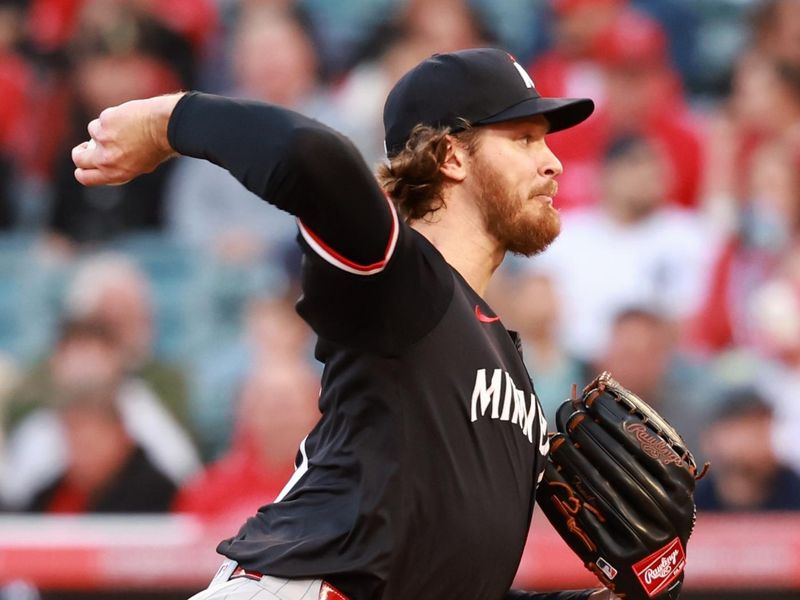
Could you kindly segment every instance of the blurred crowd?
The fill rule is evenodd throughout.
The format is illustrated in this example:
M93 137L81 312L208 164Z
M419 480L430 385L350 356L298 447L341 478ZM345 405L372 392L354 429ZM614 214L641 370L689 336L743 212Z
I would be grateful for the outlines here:
M498 276L489 299L507 326L522 332L525 358L549 420L570 389L606 369L663 413L682 433L698 458L714 465L697 490L702 511L800 510L800 404L790 397L800 380L800 1L784 0L346 0L0 0L0 510L33 513L190 512L206 518L239 520L279 495L292 474L298 444L316 421L320 365L313 359L313 336L293 310L300 258L293 219L252 195L219 167L200 161L179 158L124 186L84 189L73 179L69 148L86 138L85 125L106 106L181 89L196 89L277 103L310 115L351 136L372 166L384 159L381 115L385 94L403 72L432 53L486 45L503 46L525 64L542 95L592 97L598 109L586 125L551 136L549 144L565 165L557 201L562 217L562 236L535 260L508 259Z

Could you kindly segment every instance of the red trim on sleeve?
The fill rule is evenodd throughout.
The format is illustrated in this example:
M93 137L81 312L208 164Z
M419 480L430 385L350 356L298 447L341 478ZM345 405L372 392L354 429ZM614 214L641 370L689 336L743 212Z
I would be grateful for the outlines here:
M328 255L322 257L334 264L341 263L335 266L343 266L360 273L369 274L378 272L384 268L390 259L397 241L398 231L398 224L396 211L391 201L386 197L392 219L392 224L383 259L374 263L365 265L356 262L346 257L334 249L299 219L297 219L302 231L313 240L314 244L310 244L319 254L321 252Z

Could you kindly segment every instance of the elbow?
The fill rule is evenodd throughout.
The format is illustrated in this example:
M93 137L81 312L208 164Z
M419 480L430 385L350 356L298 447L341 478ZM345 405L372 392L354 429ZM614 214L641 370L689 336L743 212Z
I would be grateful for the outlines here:
M351 142L346 137L331 129L316 123L313 125L305 124L294 127L287 141L286 156L289 162L306 175L313 177L322 175L333 176L347 171L361 160L359 152Z

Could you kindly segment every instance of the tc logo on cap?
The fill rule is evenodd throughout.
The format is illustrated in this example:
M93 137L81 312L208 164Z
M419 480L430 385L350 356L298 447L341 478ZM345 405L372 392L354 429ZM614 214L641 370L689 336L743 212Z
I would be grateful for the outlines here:
M522 66L518 63L511 53L507 53L509 59L513 62L514 66L520 75L524 82L527 88L535 89L535 87L532 79Z

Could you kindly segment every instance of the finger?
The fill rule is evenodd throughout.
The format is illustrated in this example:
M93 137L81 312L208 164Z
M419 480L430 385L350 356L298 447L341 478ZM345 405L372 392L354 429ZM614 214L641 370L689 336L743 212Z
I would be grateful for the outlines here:
M93 140L84 142L83 142L73 148L71 153L72 159L76 167L83 168L91 168L96 166L95 150L96 146Z
M101 180L102 176L99 170L86 168L76 168L74 171L74 175L76 180L83 185L88 186L103 185Z
M91 121L87 126L87 130L90 136L93 140L97 139L101 139L102 135L102 129L100 120L99 118Z
M87 186L114 185L124 183L124 181L118 181L101 170L93 168L76 168L74 174L77 181L83 185Z
M114 186L123 185L129 182L132 178L119 171L111 171L100 169L90 168L86 169L80 168L76 168L74 174L76 179L84 185L89 186L107 185Z

